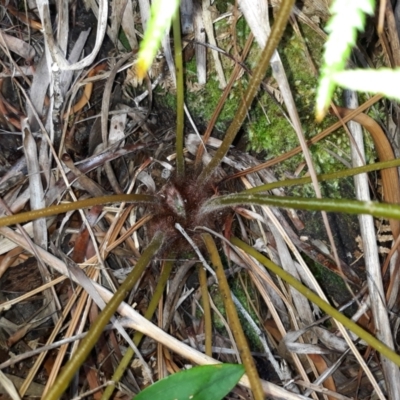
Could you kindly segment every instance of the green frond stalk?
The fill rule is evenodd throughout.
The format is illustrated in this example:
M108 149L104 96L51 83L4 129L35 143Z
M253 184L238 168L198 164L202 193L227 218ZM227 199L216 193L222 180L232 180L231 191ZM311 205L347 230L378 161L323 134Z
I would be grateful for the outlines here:
M354 200L342 199L319 199L313 198L291 197L267 196L269 195L239 193L237 194L222 196L214 198L204 203L202 207L202 212L207 213L230 206L247 205L260 205L299 209L314 211L341 212L351 214L364 214L391 219L400 219L400 205L396 204L374 202L370 201L366 202Z
M91 198L74 202L61 204L48 207L41 209L20 213L0 218L0 226L10 226L16 224L23 223L37 219L51 216L84 208L92 207L96 205L103 205L115 202L134 202L141 203L154 204L158 201L155 196L140 194L121 194L117 195L113 195Z
M173 31L174 41L175 61L176 75L177 105L176 144L176 165L178 177L183 177L185 172L184 155L183 151L184 145L184 85L183 72L182 49L180 18L179 9L178 9L173 20Z
M400 159L396 159L388 161L380 162L359 167L352 168L332 173L326 174L317 175L317 180L321 182L330 180L343 178L369 172L400 166ZM245 193L254 193L265 192L277 188L289 187L298 185L302 185L311 183L311 177L303 177L305 178L290 179L268 183L269 184L262 185L246 190Z
M388 359L400 367L400 356L393 350L377 339L354 322L346 317L340 312L322 299L310 289L305 286L291 275L262 255L256 250L239 239L235 237L231 238L231 243L244 251L262 264L271 271L289 284L299 292L329 315L355 334Z
M45 400L58 400L62 395L68 386L74 375L83 363L98 340L104 329L122 302L126 297L142 274L145 269L162 245L164 238L164 233L158 232L143 253L135 266L128 276L115 293L106 306L99 315L97 319L90 329L88 333L82 341L73 356L64 367L53 385L45 397Z
M211 312L207 282L207 275L205 270L202 265L199 265L199 270L198 270L202 299L204 315L205 337L205 354L212 357L212 323Z
M269 37L265 47L260 55L260 59L253 73L248 86L235 117L228 129L223 141L209 164L203 170L198 179L201 185L208 181L228 151L240 128L241 127L254 98L259 88L260 84L266 73L271 58L282 37L295 0L282 1Z
M149 320L152 318L165 288L173 266L173 261L167 261L165 263L160 276L154 293L151 299L147 309L144 315L145 318ZM112 395L116 385L121 379L124 373L130 364L132 358L134 354L134 350L129 346L126 352L118 366L115 371L111 379L114 384L107 386L100 400L108 400ZM138 346L143 336L143 332L136 331L133 337L133 343Z
M205 243L215 270L220 290L222 296L230 327L234 336L240 355L250 382L250 384L253 394L255 400L264 400L264 395L259 376L252 357L250 351L248 344L238 317L237 311L232 299L232 296L218 252L216 245L211 235L207 233L201 235Z

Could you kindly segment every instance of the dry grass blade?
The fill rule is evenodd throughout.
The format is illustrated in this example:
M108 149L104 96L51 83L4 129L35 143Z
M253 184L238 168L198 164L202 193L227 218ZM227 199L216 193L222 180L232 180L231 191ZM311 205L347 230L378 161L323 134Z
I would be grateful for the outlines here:
M377 337L393 349L394 345L389 318L386 307L384 291L377 244L374 228L373 217L363 215L359 216L360 226L360 231L363 242L364 256L367 273L367 278L371 302L371 306ZM352 158L354 167L362 165L365 159L364 144L361 126L354 122L349 122L349 129L354 140L354 144L352 144ZM400 399L400 373L399 368L382 358L382 365L391 399ZM355 183L356 195L359 200L370 200L368 177L364 174L355 177ZM353 109L359 105L355 93L348 93L347 99ZM398 187L398 176L394 176L397 181L391 180L391 187ZM394 236L398 233L393 232ZM399 196L400 192L395 195Z
M317 198L322 198L320 187L316 175L315 169L300 121L299 116L289 84L282 62L279 55L278 51L275 51L273 58L271 60L271 64L274 77L278 84L290 117L291 123L293 126L300 144L301 149L304 156ZM252 28L256 38L256 39L262 48L265 44L265 38L269 32L268 12L263 13L258 13L254 15L253 24L249 23ZM322 217L336 263L340 269L340 261L338 255L331 228L328 221L327 214L322 211ZM257 26L264 27L264 32L260 32L257 36L255 31ZM263 24L261 20L263 16L267 24Z
M86 323L89 308L91 303L88 299L89 293L79 290L76 295L71 297L71 306L66 308L68 311L73 305L74 309L71 321L65 334L67 338L72 336L77 333L77 334L82 333L83 329L82 323ZM69 349L69 345L63 345L60 349L55 360L54 359L52 370L47 382L44 394L46 394L53 385L59 373L65 358ZM92 269L88 275L93 279L97 279L98 274L99 273ZM75 341L72 351L76 350L77 343ZM41 364L36 363L36 372ZM44 355L39 359L44 360ZM54 333L58 332L55 328Z
M226 398L258 398L301 399L400 398L400 371L321 311L340 317L336 310L322 302L318 308L305 297L327 299L358 322L348 325L361 335L360 325L397 349L399 323L387 317L399 314L398 283L400 276L395 247L387 257L377 252L375 228L369 218L367 224L336 214L329 217L336 241L327 239L320 214L246 204L244 190L287 197L321 197L354 197L347 138L336 131L350 119L361 121L374 138L374 143L367 138L367 165L375 158L374 145L380 160L394 159L400 152L384 133L398 125L397 106L375 95L355 110L338 109L342 122L332 115L318 128L311 120L317 65L326 35L322 29L328 14L325 0L303 0L301 9L281 0L224 2L182 0L180 9L181 31L167 32L146 81L139 83L134 57L151 15L149 0L78 0L74 2L28 1L26 5L0 0L2 29L0 33L0 190L2 214L18 214L0 220L0 251L0 386L8 385L12 399L31 396L57 398L130 399L153 382L195 365L244 362L249 372ZM353 63L397 63L394 13L388 5L383 29L377 33L371 24L359 44ZM383 181L383 200L397 203L400 195L397 166L378 165ZM204 205L217 203L220 196L245 201L210 213ZM379 240L396 238L400 230L398 222L392 221ZM65 372L76 377L63 396L58 389ZM184 110L188 119L176 129L175 109ZM144 251L160 235L166 238L158 250ZM369 181L377 200L381 200L381 188L374 178ZM307 287L299 286L271 263L282 267ZM365 249L355 247L360 225ZM182 64L173 60L183 39ZM270 17L273 21L273 38L266 47ZM177 86L175 64L185 73ZM272 55L270 68L259 50ZM112 193L128 194L110 203ZM386 110L390 125L378 120ZM372 334L364 339L380 348ZM218 279L208 259L218 266ZM42 280L39 269L51 271ZM365 278L363 254L369 276ZM120 319L113 317L117 305ZM33 217L34 221L18 226Z
M200 4L196 2L192 5L194 36L196 41L202 43L206 41L206 37L204 25L202 17L202 8ZM202 85L206 83L206 75L207 71L206 62L206 47L199 45L195 45L197 72L198 83Z
M213 364L217 361L204 355L167 334L162 330L158 328L144 318L128 305L122 302L117 312L130 320L125 322L134 329L154 338L158 341L172 350L181 354L185 357L200 365ZM298 400L299 397L271 383L263 381L262 385L264 392L273 396L281 396L289 400ZM36 248L41 257L61 273L67 276L69 275L68 270L64 262L40 248ZM8 228L0 228L0 233L27 249L28 245L21 236L17 234ZM93 284L107 303L113 295L105 288L93 282ZM249 388L249 382L247 377L243 377L240 382Z
M44 31L45 38L51 54L54 61L56 61L60 69L65 70L78 70L91 65L98 54L102 45L107 26L108 6L108 2L104 0L99 0L99 16L98 20L95 45L91 53L83 59L71 65L64 57L64 56L56 46L52 31L51 20L49 10L49 3L45 0L37 0L37 6Z
M46 164L46 156L43 151L44 151L46 147L42 147L41 154L38 154L36 143L33 137L26 120L25 119L22 123L24 147L25 157L27 161L27 167L30 174L29 182L30 204L32 209L39 209L45 207L44 194L41 178L41 170ZM48 233L45 219L39 219L33 222L33 241L39 246L46 249L48 240ZM57 321L57 297L55 291L51 289L43 291L48 303L49 313L52 317L55 324ZM48 267L38 257L38 267L44 282L47 282L51 279ZM39 158L41 156L42 165L39 165Z
M47 344L51 344L54 340L56 336L59 332L72 307L75 303L77 297L73 296L70 301L65 307L62 314L54 328L51 335L48 339ZM26 393L31 384L31 383L35 376L46 355L46 352L44 352L39 355L30 371L30 374L24 382L20 389L20 392L22 395ZM60 353L66 352L66 346L64 346L64 350Z
M338 324L338 327L346 341L352 350L369 378L375 389L380 396L383 396L383 394L379 387L377 382L373 375L361 356L344 327L340 324ZM309 271L309 269L305 263L303 259L294 245L285 232L272 212L268 207L263 207L265 212L283 236L293 252L305 271ZM309 277L313 283L313 288L318 294L321 298L327 300L325 295L313 276L310 273ZM248 182L247 187L252 187ZM303 370L302 366L300 370Z
M1 40L1 45L29 61L35 56L35 51L33 47L24 41L14 37L1 32L0 34Z
M40 209L45 207L44 196L44 192L40 175L40 169L36 144L31 132L25 121L22 125L23 132L24 148L25 155L27 162L28 173L30 174L29 184L30 194L31 209ZM45 219L39 219L34 221L33 222L33 230L34 240L36 244L46 249L48 239L47 238L47 229Z
M202 0L202 11L203 21L207 35L209 43L216 47L216 42L214 32L210 9L211 4L210 0ZM216 70L219 83L221 89L224 89L226 86L226 82L224 72L220 58L218 52L211 52L214 59L215 68Z
M11 397L12 400L21 400L21 399L11 380L1 371L0 372L0 382L1 386L5 389L7 394Z

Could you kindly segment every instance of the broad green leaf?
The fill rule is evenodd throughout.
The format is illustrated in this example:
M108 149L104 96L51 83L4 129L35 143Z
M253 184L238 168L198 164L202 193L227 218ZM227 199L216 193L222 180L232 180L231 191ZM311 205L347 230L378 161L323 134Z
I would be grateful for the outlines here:
M334 80L337 84L352 90L376 93L380 93L395 99L400 100L400 69L389 69L384 68L376 70L368 69L349 70L338 72L333 75Z
M244 372L244 366L235 364L218 364L214 365L201 366L180 372L161 380L147 388L136 396L134 400L221 400L238 382Z
M357 34L357 30L363 31L364 27L366 14L373 14L375 4L375 0L335 0L330 9L332 16L327 25L326 30L329 34L328 40L325 44L325 48L323 60L323 65L321 69L321 75L317 93L316 108L317 119L321 120L325 114L327 107L328 107L335 88L335 84L332 79L333 74L344 69L347 60L351 50L356 41Z
M157 52L160 46L161 41L167 30L170 27L172 18L177 11L179 4L179 0L153 0L151 7L151 16L148 22L148 25L141 43L138 56L136 72L137 70L138 79L143 79L146 73L150 67Z

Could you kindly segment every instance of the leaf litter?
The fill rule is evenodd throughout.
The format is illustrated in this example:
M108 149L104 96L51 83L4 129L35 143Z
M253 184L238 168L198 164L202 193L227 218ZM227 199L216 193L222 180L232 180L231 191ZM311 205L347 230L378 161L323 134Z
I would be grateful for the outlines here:
M123 47L136 49L149 13L149 2L114 1L109 11L107 1L75 3L59 2L51 8L46 1L28 2L30 9L22 12L14 5L2 2L3 25L0 39L2 72L0 76L1 146L0 184L3 212L18 212L101 194L162 188L174 166L174 110L168 109L157 98L174 94L174 73L169 69L172 61L170 42L166 40L150 75L151 81L140 85L135 81L134 58L124 54ZM11 398L43 398L77 344L61 343L62 339L81 338L98 315L101 298L107 301L137 260L146 243L146 224L143 207L117 204L26 223L13 229L1 227L0 302L0 366L2 374L0 384ZM375 358L370 357L368 365L359 361L348 349L350 339L303 297L274 277L248 255L234 252L224 240L222 230L222 245L227 265L226 273L236 290L235 299L266 392L270 397L297 399L322 392L330 398L369 398L372 389L376 398L385 398L380 386L384 381ZM70 398L85 395L100 399L116 367L129 346L132 329L144 332L145 338L135 352L138 356L117 387L114 398L129 399L150 383L185 368L188 362L201 365L222 362L239 362L231 350L236 348L213 277L209 276L208 283L213 309L212 358L204 356L205 340L203 312L198 279L190 252L177 260L164 299L160 301L157 317L147 323L143 318L157 284L163 260L159 258L147 269L120 309L121 318L105 331L71 387ZM305 233L292 228L309 216L263 207L236 211L237 231L272 260L297 277L321 296L326 296L308 266L320 264L344 276L357 298L347 298L347 305L359 310L360 324L374 330L368 306L373 300L365 296L364 277L343 259L338 262L330 245L331 254L313 244L316 232ZM239 84L245 75L239 67L234 80L229 82L232 65L214 47L235 48L234 25L245 17L257 43L265 43L266 35L253 11L263 7L262 1L249 5L242 0L240 9L193 6L185 39L203 42L205 32L210 49L194 42L197 82L190 77L188 88L202 95L202 86L215 75L220 89ZM250 168L247 176L229 183L231 191L258 186L278 179L271 168L249 173L262 162L258 155L233 148L219 170L220 179ZM277 56L275 63L275 95L279 103L284 101L293 124L299 123L293 98L283 65ZM194 110L187 111L186 159L194 164L200 142L197 132L203 133L204 129ZM324 20L327 11L319 4L308 4L312 11L295 9L296 16L320 34L321 21L310 20L313 10ZM206 164L220 144L219 138L209 138L201 162ZM227 398L250 398L245 377ZM215 37L212 26L220 19L228 21L226 34ZM344 298L327 293L338 305L344 305ZM282 189L274 189L275 196L285 194ZM54 341L60 342L57 352L51 346ZM359 350L366 351L362 343L356 343Z

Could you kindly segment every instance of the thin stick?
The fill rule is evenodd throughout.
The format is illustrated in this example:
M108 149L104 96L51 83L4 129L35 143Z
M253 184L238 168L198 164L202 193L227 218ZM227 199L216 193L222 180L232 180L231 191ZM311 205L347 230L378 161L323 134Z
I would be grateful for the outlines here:
M236 63L228 83L224 90L212 115L202 139L203 145L198 146L195 162L195 168L199 167L205 149L205 145L210 136L218 118L225 104L227 98L241 70L241 67L239 63ZM251 46L253 42L253 36L254 35L250 34L247 40L241 57L238 61L244 61L249 53Z
M173 261L169 261L165 263L165 264L155 290L148 307L144 315L145 318L149 320L152 318L157 306L160 299L162 295L171 272L173 265ZM115 371L111 379L111 383L108 385L101 398L101 400L108 400L112 395L117 383L119 382L128 366L129 366L132 358L134 354L133 349L129 347ZM136 331L133 338L133 342L137 347L143 336L143 332Z
M343 124L349 121L362 112L383 98L382 94L377 94L372 97L356 109L351 111L349 114L342 118L342 120L335 123L320 133L308 140L307 143L309 146L318 142L326 137L333 132L339 128L343 126ZM236 173L229 176L223 179L223 181L229 180L255 172L270 167L288 159L302 152L301 146L297 146L297 147L289 151L284 154L267 161L258 165Z
M288 0L282 2L277 15L267 43L260 56L260 59L250 80L248 88L245 94L234 119L229 127L224 140L211 161L203 170L198 179L199 183L203 184L208 181L228 151L247 114L247 112L259 88L260 83L264 77L272 55L276 48L282 36L295 0Z

